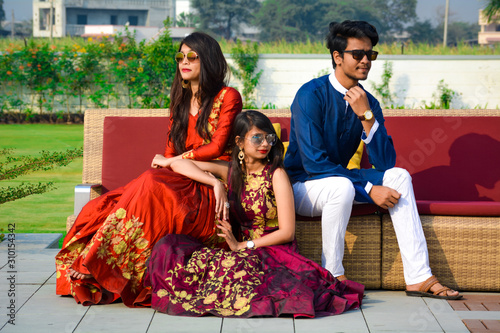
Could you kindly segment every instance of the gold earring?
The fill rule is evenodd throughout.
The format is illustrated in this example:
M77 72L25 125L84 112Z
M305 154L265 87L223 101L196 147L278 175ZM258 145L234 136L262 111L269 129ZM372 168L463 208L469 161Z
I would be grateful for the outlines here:
M181 84L183 89L187 89L189 87L189 83L191 83L187 80L182 80L182 83Z
M240 153L239 151L238 155L239 162L242 166L244 159L245 155L243 149L240 149Z

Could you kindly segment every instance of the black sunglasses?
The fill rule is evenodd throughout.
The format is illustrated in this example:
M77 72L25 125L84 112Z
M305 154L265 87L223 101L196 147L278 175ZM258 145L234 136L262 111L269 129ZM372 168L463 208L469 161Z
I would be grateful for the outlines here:
M368 60L373 61L377 59L378 53L377 51L369 50L370 51L358 50L345 50L342 52L347 53L351 53L353 58L356 60L362 60L366 54Z
M185 54L181 52L177 52L175 56L175 59L177 63L179 63L183 61L186 56L188 60L188 61L192 62L199 58L199 57L196 52L192 51L189 51L185 56Z
M255 134L250 138L246 140L250 140L252 144L256 147L260 146L263 143L264 139L265 139L270 146L274 146L276 144L276 140L277 140L276 134L273 133L269 134Z

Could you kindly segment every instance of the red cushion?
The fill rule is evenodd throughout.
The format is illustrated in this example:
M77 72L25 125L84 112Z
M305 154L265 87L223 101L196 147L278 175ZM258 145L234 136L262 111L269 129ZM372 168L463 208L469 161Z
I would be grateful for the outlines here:
M444 202L470 202L483 201L500 202L500 135L500 117L386 117L387 132L392 136L397 154L396 166L407 169L412 174L415 195L417 200L434 201L439 207Z
M474 201L428 201L418 200L417 205L419 213L424 215L461 216L500 216L500 202Z
M165 149L169 119L168 117L105 117L104 121L103 136L103 152L102 177L103 193L124 185L137 177L149 168L153 159L156 154L163 154Z

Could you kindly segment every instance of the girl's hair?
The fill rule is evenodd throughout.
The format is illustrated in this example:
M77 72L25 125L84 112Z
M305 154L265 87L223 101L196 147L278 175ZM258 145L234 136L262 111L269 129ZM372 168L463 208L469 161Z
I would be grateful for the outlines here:
M229 174L231 187L234 197L239 206L244 181L246 176L243 162L243 165L239 163L238 155L240 151L239 147L236 144L236 137L244 138L248 132L253 126L269 134L277 134L269 118L259 111L250 110L236 115L231 138L232 152L232 157L231 168ZM278 168L284 168L283 160L284 150L284 146L278 136L275 145L271 147L268 157L269 163L271 164L270 171L272 173Z
M210 139L210 134L208 128L208 118L212 110L212 106L214 99L223 87L226 86L229 76L228 66L219 44L213 37L201 32L194 32L183 39L179 47L179 52L183 45L187 45L198 54L200 63L199 89L195 96L198 100L201 112L197 121L196 128L199 135L205 139ZM171 90L170 118L172 123L168 139L172 142L176 152L180 154L186 150L185 146L189 117L189 111L191 103L192 93L190 88L186 89L182 88L182 77L177 64L177 68Z

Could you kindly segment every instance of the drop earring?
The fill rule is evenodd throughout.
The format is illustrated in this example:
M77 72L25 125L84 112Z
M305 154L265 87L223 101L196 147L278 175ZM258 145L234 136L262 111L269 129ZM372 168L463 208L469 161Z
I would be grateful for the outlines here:
M182 80L182 83L181 84L183 89L187 89L189 87L189 83L191 83L187 80Z
M240 165L242 165L244 160L245 155L243 149L240 149L240 152L238 153L238 157Z

